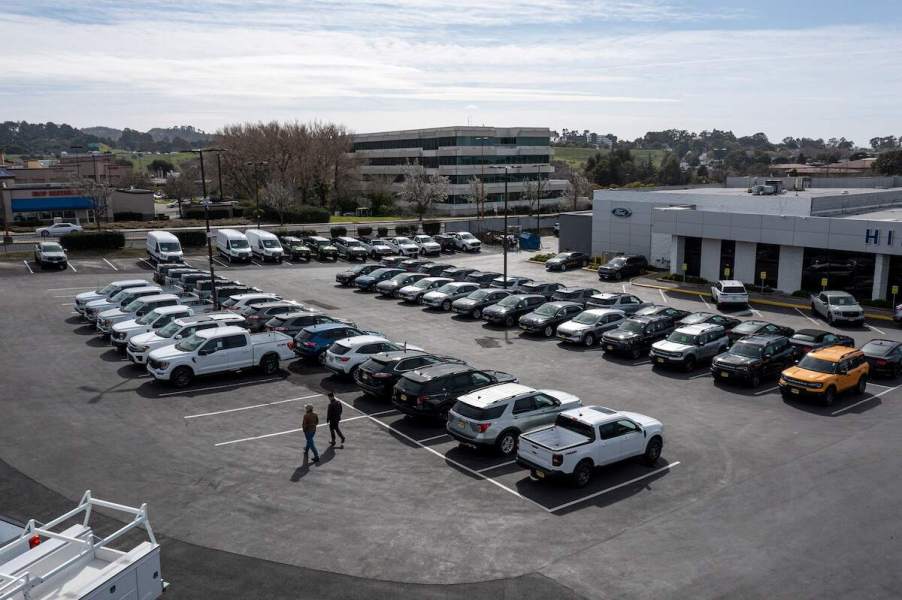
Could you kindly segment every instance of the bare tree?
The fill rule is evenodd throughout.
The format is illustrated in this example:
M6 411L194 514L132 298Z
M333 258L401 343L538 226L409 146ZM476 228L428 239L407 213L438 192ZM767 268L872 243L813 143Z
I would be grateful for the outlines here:
M485 215L485 207L487 196L483 179L474 176L469 179L469 199L476 204L478 218L483 219Z
M104 183L91 180L83 180L82 185L86 195L91 198L94 212L96 226L99 231L101 228L101 221L109 218L107 214L112 188Z
M401 200L407 203L422 223L423 217L435 203L441 203L447 200L450 188L448 178L440 175L429 174L422 165L416 164L404 168L404 181L401 186L400 195Z
M281 182L276 181L267 183L263 191L263 196L264 204L274 209L279 214L280 226L285 224L284 213L289 210L293 203L294 199L294 195L292 187Z
M572 171L568 179L569 184L564 196L571 202L572 210L577 210L579 199L588 196L592 189L591 185L586 177L577 171Z

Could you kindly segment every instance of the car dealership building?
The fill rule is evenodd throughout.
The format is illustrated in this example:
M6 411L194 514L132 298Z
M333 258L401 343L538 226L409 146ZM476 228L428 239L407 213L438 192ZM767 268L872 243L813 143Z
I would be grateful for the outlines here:
M847 290L860 298L892 299L895 285L902 288L902 186L886 188L864 187L817 187L766 195L754 195L745 187L708 187L643 191L625 190L595 190L592 213L561 214L560 248L590 252L594 257L621 253L646 255L651 266L708 280L738 279L748 284L763 285L788 293L826 288Z

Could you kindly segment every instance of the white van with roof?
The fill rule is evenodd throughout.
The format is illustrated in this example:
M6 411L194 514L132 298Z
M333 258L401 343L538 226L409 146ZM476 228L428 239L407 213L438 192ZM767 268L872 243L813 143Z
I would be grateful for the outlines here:
M229 313L211 313L204 315L198 315L174 319L161 328L134 336L128 340L127 349L127 355L130 361L136 364L145 365L148 353L152 350L177 343L181 340L189 337L198 331L220 327L233 326L245 327L246 319L240 315Z
M260 229L247 229L244 233L246 237L252 253L256 257L263 261L282 262L284 253L282 246L277 236L270 232Z
M230 229L219 229L216 233L216 244L218 253L229 262L250 262L252 254L248 240L246 236L238 230Z
M172 233L165 231L152 231L147 233L146 240L146 249L150 260L154 263L181 262L183 258L183 252L178 238Z

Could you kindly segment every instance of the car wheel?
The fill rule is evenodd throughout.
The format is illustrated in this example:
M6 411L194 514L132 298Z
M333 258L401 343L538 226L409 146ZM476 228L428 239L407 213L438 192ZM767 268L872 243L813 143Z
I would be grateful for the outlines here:
M696 360L694 356L690 356L685 359L684 363L684 367L687 372L692 372L695 368L696 364Z
M750 376L750 380L749 380L751 388L756 388L760 386L761 381L760 374L755 373Z
M193 371L188 367L182 366L175 369L175 370L171 375L170 380L173 386L177 388L183 388L189 385L193 378Z
M41 236L45 238L50 236L48 235L50 235L48 231L43 231L42 233L41 231Z
M566 263L562 263L560 266L561 273L567 270L567 266Z
M620 271L616 271L614 275L615 280L620 281L622 280L622 274Z
M661 455L663 444L661 438L656 436L647 444L645 452L643 456L643 461L649 466L655 466Z
M585 487L591 479L593 470L593 464L589 459L585 459L579 463L574 470L572 477L573 485L578 488Z
M516 453L518 436L517 431L509 430L503 432L496 440L496 448L501 455L505 457L509 457Z
M326 361L326 355L325 350L317 355L317 361L320 365L324 365Z
M266 375L271 375L277 371L279 366L279 361L277 356L272 354L264 356L261 361L260 365L262 373Z
M543 332L546 338L551 338L554 334L554 330L553 326L549 325L547 326L546 326Z
M584 346L589 347L590 347L594 346L596 341L594 335L590 333L585 336L584 337L582 342Z
M630 353L632 358L635 360L636 359L640 358L641 354L641 352L637 349L632 349Z
M823 401L825 406L832 406L834 402L835 398L836 390L834 386L828 387L823 396Z
M856 388L856 394L861 395L865 393L867 384L867 376L863 376L859 378Z
M508 327L512 327L514 324L514 318L511 316L509 316L505 318L505 325Z
M446 311L446 312L451 310L451 303L448 299L442 303L442 310Z
M474 319L480 319L482 315L482 313L481 309L477 308L472 311L472 315Z

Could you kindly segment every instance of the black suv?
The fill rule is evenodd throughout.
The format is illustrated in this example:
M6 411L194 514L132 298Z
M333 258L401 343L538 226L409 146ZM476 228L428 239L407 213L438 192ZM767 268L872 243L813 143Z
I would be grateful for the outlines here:
M843 346L853 348L855 347L855 340L849 336L835 333L829 331L814 329L799 329L790 339L790 343L796 348L798 358L814 350L831 346Z
M466 364L461 360L450 357L438 356L424 351L414 350L398 350L376 354L359 366L354 372L354 379L358 386L368 395L378 397L390 397L394 386L404 373L417 369L421 369L436 364L452 363L457 364Z
M624 278L641 274L648 266L647 260L644 256L636 255L627 255L613 258L607 263L599 267L597 271L599 279L606 280L610 279L619 280Z
M519 326L526 332L532 334L540 333L549 338L555 335L558 325L573 318L583 310L581 305L571 302L545 302L535 310L519 318Z
M674 320L664 315L647 315L645 316L634 316L624 321L618 328L605 332L602 337L602 347L605 352L624 353L636 358L648 353L650 348L653 343L665 338L674 330Z
M274 316L265 323L265 330L279 332L294 337L307 327L324 323L339 322L343 322L351 326L355 326L354 322L345 321L319 312L297 311L296 312L286 313Z
M741 323L726 333L732 344L745 337L753 335L774 335L790 337L794 336L794 329L759 320L749 320Z
M432 236L434 241L440 245L442 252L455 252L455 241L454 237L448 234L437 234Z
M464 364L440 364L404 373L393 389L392 403L399 411L413 416L437 417L446 421L448 412L460 396L482 388L501 383L518 382L517 378L507 373L491 370L479 370Z
M451 278L455 281L465 281L470 274L477 272L477 269L451 266L444 269L439 275L445 277ZM472 283L478 283L477 281Z
M490 287L493 281L502 275L500 273L494 272L475 271L466 276L465 281L479 284L482 287Z
M517 323L520 317L534 310L546 302L546 297L539 295L533 295L513 294L501 300L495 304L484 308L482 312L482 318L489 323L496 324L502 324L510 328Z
M554 292L550 299L553 301L559 301L574 302L580 304L584 309L589 298L596 294L600 293L598 289L583 287L571 287L567 288L561 288Z
M717 356L712 360L711 371L715 381L744 382L754 387L760 386L762 378L778 374L795 363L797 352L788 337L780 335L753 335L742 339L733 345L728 351Z
M553 294L564 287L563 284L557 283L531 281L520 284L517 289L517 293L526 294L535 294L544 296L548 300L552 299Z
M343 286L349 286L353 284L355 279L360 276L367 275L373 271L383 267L379 264L362 264L341 272L335 275L336 282Z
M587 266L590 258L583 252L568 251L560 253L545 262L545 267L547 271L557 270L564 271L570 268L581 268Z

